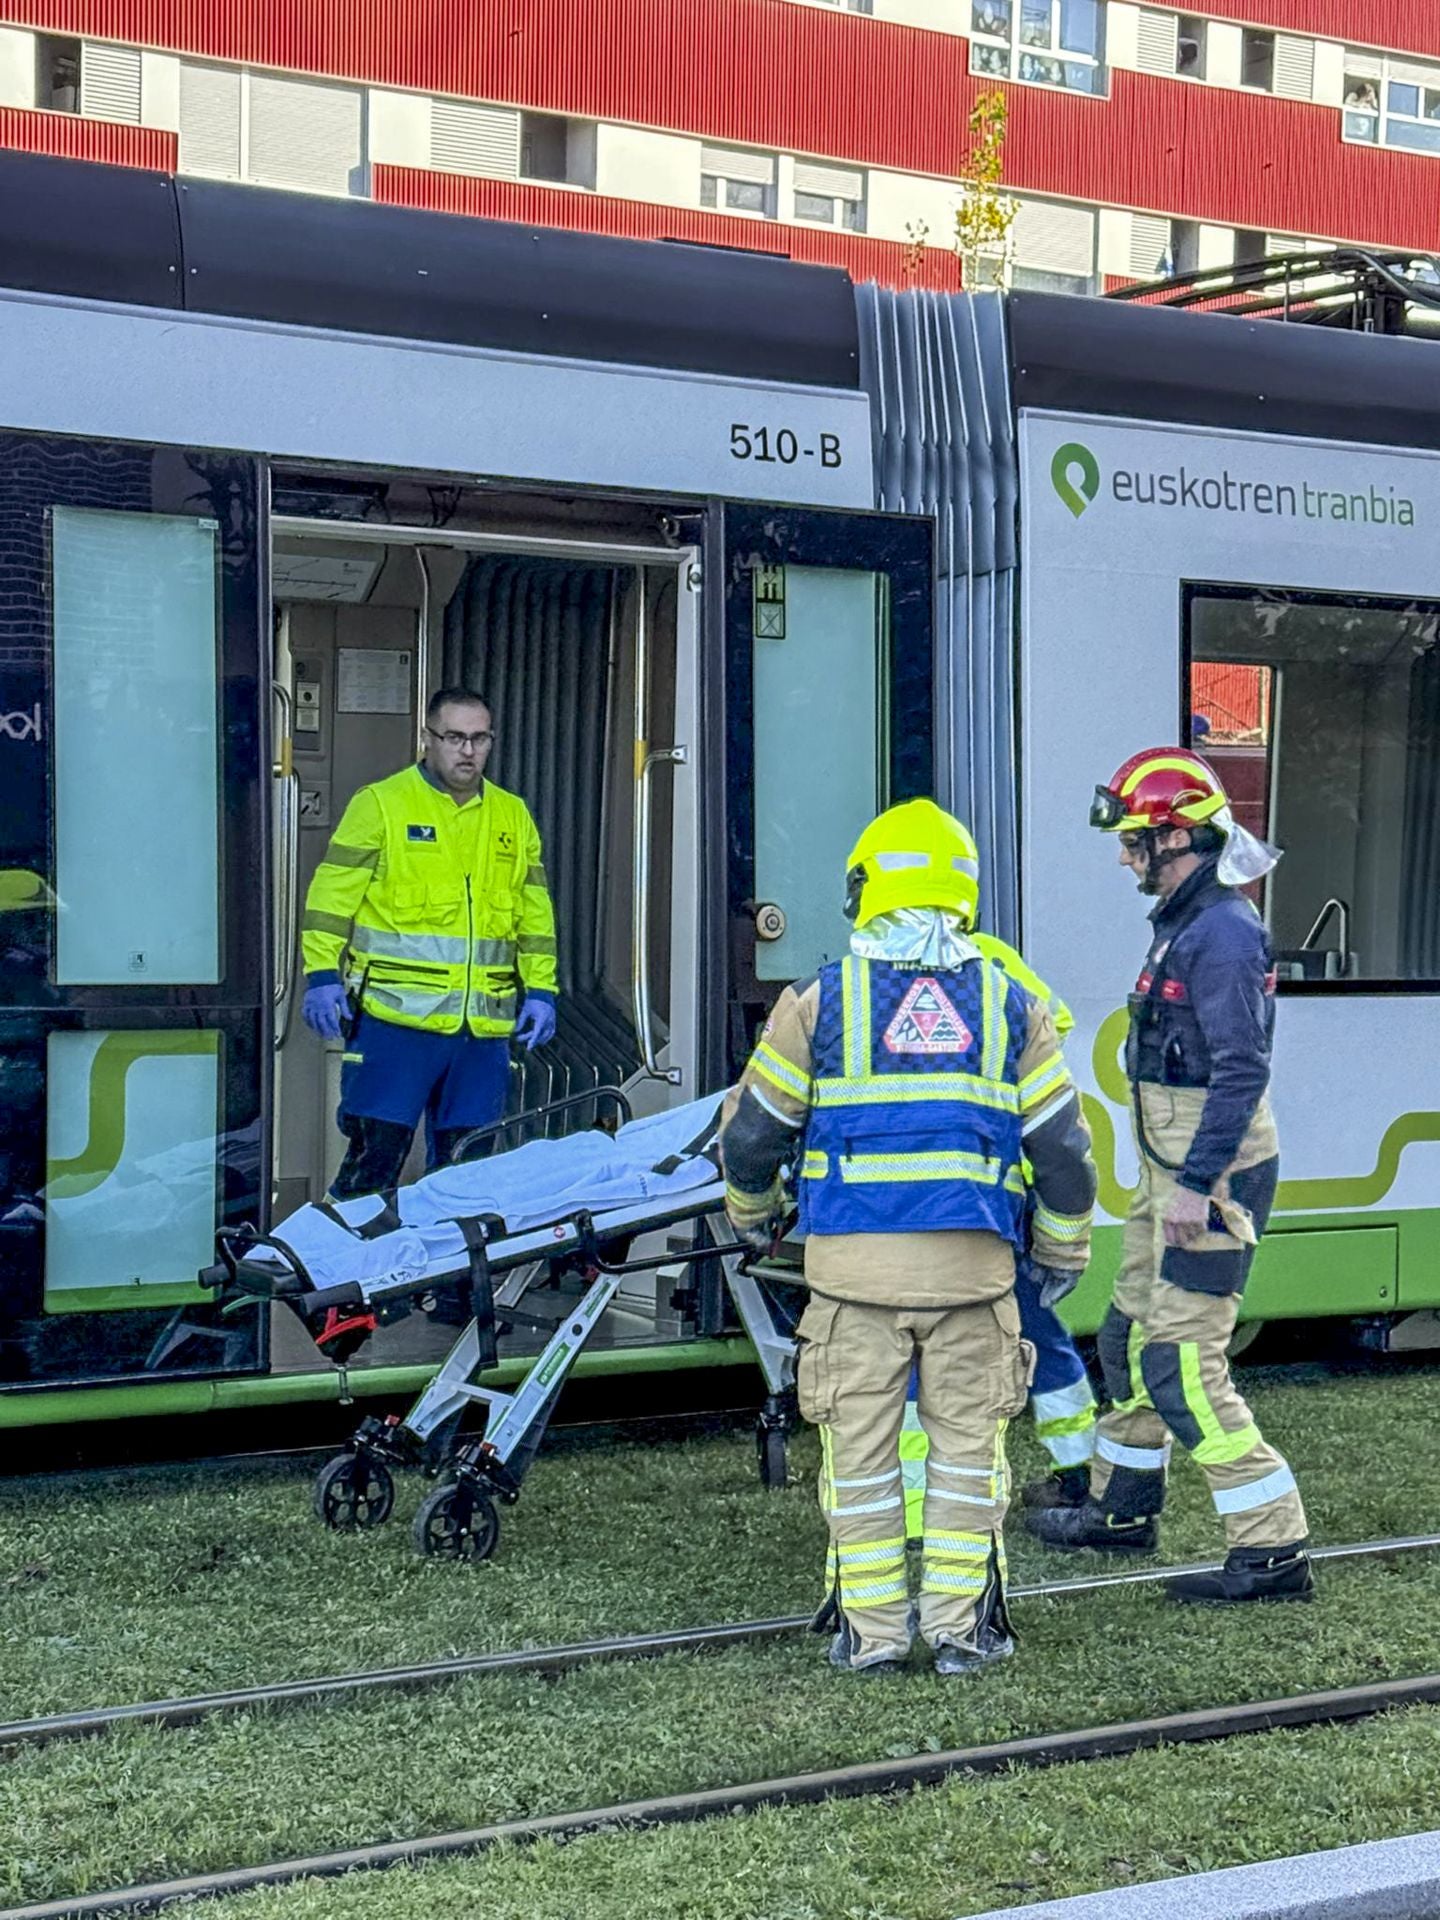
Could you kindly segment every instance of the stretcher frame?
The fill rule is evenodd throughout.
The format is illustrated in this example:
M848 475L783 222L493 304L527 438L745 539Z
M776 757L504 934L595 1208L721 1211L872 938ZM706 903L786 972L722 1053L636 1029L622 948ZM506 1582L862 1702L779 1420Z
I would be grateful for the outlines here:
M627 1276L718 1260L739 1324L752 1343L768 1392L757 1422L761 1478L768 1487L786 1484L786 1440L795 1420L795 1342L777 1323L764 1288L724 1217L724 1181L718 1176L688 1191L601 1211L578 1209L554 1221L511 1234L498 1214L457 1221L468 1240L463 1265L452 1255L438 1255L400 1282L351 1282L325 1289L310 1288L301 1261L281 1240L246 1229L216 1236L220 1260L201 1275L202 1283L288 1303L341 1374L341 1400L348 1399L345 1359L371 1332L410 1314L427 1294L469 1283L472 1316L407 1414L364 1418L347 1448L324 1465L313 1490L316 1515L335 1530L364 1530L384 1524L394 1507L394 1468L417 1467L442 1483L422 1502L411 1533L418 1551L431 1556L472 1560L491 1558L500 1537L497 1504L514 1505L566 1380ZM482 1382L493 1361L499 1324L550 1325L524 1312L521 1302L541 1277L556 1278L578 1266L588 1283L581 1299L566 1311L512 1393ZM461 1158L484 1137L549 1119L558 1111L609 1096L628 1119L629 1102L611 1087L550 1104L466 1136L455 1150ZM608 1259L607 1249L628 1247L635 1238L705 1221L710 1243L637 1258ZM461 1436L463 1418L475 1406L484 1409L483 1428ZM290 1273L275 1271L275 1254L290 1262Z

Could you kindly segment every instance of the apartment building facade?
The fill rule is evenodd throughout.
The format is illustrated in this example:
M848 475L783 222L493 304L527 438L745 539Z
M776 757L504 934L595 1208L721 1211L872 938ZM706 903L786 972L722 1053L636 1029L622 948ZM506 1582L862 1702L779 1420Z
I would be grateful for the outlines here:
M980 90L1003 87L1009 104L1004 180L1019 202L1009 271L1017 285L1090 293L1173 268L1212 267L1322 240L1440 251L1440 6L1416 0L1216 0L1190 8L1125 0L0 0L0 145L525 222L779 252L897 285L958 286L953 230L968 112Z

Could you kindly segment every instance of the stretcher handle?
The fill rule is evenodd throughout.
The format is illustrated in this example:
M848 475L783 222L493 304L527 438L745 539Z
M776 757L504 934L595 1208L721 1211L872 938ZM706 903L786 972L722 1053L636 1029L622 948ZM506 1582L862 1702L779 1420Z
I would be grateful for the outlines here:
M676 1265L692 1264L707 1259L723 1257L734 1252L733 1247L707 1246L672 1252L631 1261L613 1263L606 1260L600 1252L600 1238L592 1215L583 1209L570 1218L576 1231L578 1243L576 1253L597 1272L609 1275L626 1275Z
M248 1223L233 1229L217 1231L215 1239L219 1261L198 1271L197 1284L211 1290L218 1290L228 1282L235 1283L238 1278L238 1268L245 1253L251 1250L261 1237L257 1229Z
M556 1113L590 1102L607 1101L620 1113L622 1124L628 1124L633 1118L631 1103L623 1090L615 1086L600 1086L520 1113L465 1133L452 1150L450 1165L460 1164L476 1144L528 1123L542 1120Z

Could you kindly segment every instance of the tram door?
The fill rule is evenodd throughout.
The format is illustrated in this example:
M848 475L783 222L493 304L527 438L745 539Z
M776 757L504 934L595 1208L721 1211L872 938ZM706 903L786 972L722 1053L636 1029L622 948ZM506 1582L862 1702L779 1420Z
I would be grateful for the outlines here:
M263 1136L270 1014L261 831L261 500L256 462L236 456L6 434L0 437L0 755L0 1387L15 1388L245 1370L263 1364L263 1331L254 1310L220 1316L195 1281L212 1257L216 1230L258 1215L267 1171Z
M784 984L805 978L847 950L849 928L842 912L846 858L861 830L877 811L900 800L936 794L933 529L929 519L727 505L707 565L718 567L721 589L713 605L723 633L724 709L728 742L724 895L727 923L713 947L726 955L724 991L710 1002L718 1015L706 1038L716 1080L736 1074Z
M515 535L418 533L394 524L370 535L278 517L272 561L276 753L272 780L275 946L275 1221L325 1193L347 1146L338 1124L344 1043L322 1043L303 1025L301 926L307 886L354 791L410 765L422 749L425 700L440 686L468 685L489 698L496 736L486 775L524 796L539 826L557 922L558 1032L547 1047L511 1058L511 1114L570 1099L580 1103L550 1124L556 1133L614 1114L583 1098L603 1086L622 1087L636 1114L696 1098L697 908L695 706L699 571L693 549L631 551L550 540L528 551ZM687 1330L669 1304L676 1284L640 1276L644 1299L623 1295L599 1331L598 1343L663 1339ZM358 1365L389 1365L438 1359L455 1335L453 1326L419 1314L370 1340ZM280 1370L315 1366L315 1350L283 1312L273 1318L272 1364ZM423 1174L427 1143L421 1126L404 1177Z

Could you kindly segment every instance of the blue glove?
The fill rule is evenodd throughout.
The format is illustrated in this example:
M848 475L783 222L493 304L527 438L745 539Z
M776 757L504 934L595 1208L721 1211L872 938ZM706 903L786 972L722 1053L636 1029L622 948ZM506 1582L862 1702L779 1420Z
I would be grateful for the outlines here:
M528 991L514 1030L514 1039L528 1050L547 1044L555 1035L557 1018L553 1001L547 994Z
M349 1012L345 991L338 981L310 985L306 990L302 1003L302 1017L306 1025L322 1040L337 1040L342 1038L342 1023Z

